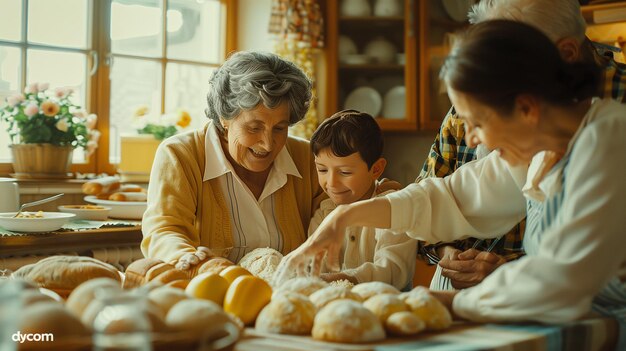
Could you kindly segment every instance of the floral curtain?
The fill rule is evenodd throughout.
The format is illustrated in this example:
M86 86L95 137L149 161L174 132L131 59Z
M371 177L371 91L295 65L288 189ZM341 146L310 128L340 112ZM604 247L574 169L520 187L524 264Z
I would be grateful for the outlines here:
M317 106L316 73L316 59L323 45L323 21L318 0L273 0L269 28L269 32L275 36L276 40L274 47L275 53L286 59L295 63L304 70L313 82L313 100L304 120L291 128L291 134L308 139L318 126Z

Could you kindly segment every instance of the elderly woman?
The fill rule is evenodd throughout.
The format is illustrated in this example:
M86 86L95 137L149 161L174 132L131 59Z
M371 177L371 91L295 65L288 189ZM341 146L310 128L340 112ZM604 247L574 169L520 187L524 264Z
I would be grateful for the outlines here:
M447 59L441 75L447 86L449 95L466 126L468 145L484 144L488 149L497 150L482 160L466 164L448 178L428 179L386 196L338 207L303 246L290 254L279 269L279 275L289 266L303 271L310 262L318 264L328 250L328 264L336 264L336 253L341 244L343 230L348 226L368 226L391 229L430 242L458 240L458 232L482 239L504 233L528 212L524 248L529 255L502 266L475 287L456 292L433 292L459 316L476 321L535 321L557 324L579 318L593 310L621 321L621 350L625 348L626 314L626 251L624 243L626 184L623 179L626 169L626 107L612 100L591 99L596 92L598 73L591 65L564 63L553 43L536 29L520 23L500 20L481 23L470 28Z
M308 142L288 136L288 127L302 120L311 102L311 82L297 66L272 54L252 52L240 52L231 56L210 78L206 113L210 120L204 128L169 138L159 146L151 173L148 194L148 206L142 224L144 237L141 246L143 255L176 264L178 268L188 269L207 257L221 256L235 262L254 248L270 247L286 254L304 242L310 218L324 197L318 183L312 156Z

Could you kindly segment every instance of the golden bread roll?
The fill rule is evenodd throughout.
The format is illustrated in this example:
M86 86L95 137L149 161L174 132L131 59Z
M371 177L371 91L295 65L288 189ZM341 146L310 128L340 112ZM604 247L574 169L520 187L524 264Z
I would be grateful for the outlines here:
M213 273L218 274L227 267L235 265L232 261L222 257L214 257L208 259L204 262L197 265L198 269L194 272L194 276L204 273Z
M182 300L173 306L168 312L165 320L168 327L176 331L184 331L201 335L207 334L209 335L218 330L226 323L232 323L231 319L221 307L213 302L207 300L195 299Z
M363 301L360 295L352 292L349 288L337 286L328 286L312 293L309 297L311 301L318 309L322 308L332 301L340 299L350 299L359 302Z
M118 271L111 265L90 257L80 256L53 256L42 259L36 263L24 266L13 273L13 276L22 278L32 281L40 287L46 288L52 290L64 298L67 298L74 289L81 284L86 281L97 278L109 278L114 280L121 284L121 278Z
M22 334L53 334L54 340L58 340L70 337L90 336L90 332L88 328L82 324L80 320L73 315L61 304L54 302L43 302L31 305L24 308L19 316L18 329ZM47 348L54 346L46 344Z
M85 282L80 285L71 293L66 302L66 306L69 311L79 318L80 318L88 306L96 297L96 292L106 289L110 289L115 292L123 290L122 289L119 282L108 278L97 278Z
M308 297L309 296L316 291L317 291L328 286L328 283L317 277L296 277L288 280L279 287L276 292L285 292L290 291L299 293L304 295Z
M307 335L311 333L316 312L316 309L312 302L305 296L301 294L293 292L285 292L273 296L269 304L263 308L256 319L255 328L260 331L278 334Z
M146 274L149 269L158 264L160 264L164 262L158 259L150 258L143 258L138 260L137 260L128 265L125 272L125 277L123 287L126 289L137 287L143 285L146 281Z
M362 283L356 285L352 288L352 292L359 294L363 298L364 302L374 295L385 294L400 294L400 291L392 285L386 283L375 281Z
M166 286L162 286L149 292L148 295L148 299L162 310L163 316L166 316L169 311L175 304L179 302L190 298L183 290Z
M391 314L387 319L385 323L385 329L391 334L403 336L416 334L425 329L426 325L425 322L412 312L406 311L402 311Z
M114 192L104 192L106 193L102 193L95 195L97 199L104 200L108 200L109 198L113 193Z
M119 188L120 186L120 179L115 176L109 176L88 181L82 185L82 193L90 195L96 195L101 193L110 192Z
M281 253L274 249L270 248L257 248L245 255L238 263L242 267L246 269L254 275L261 278L270 283L272 282L274 274L283 257Z
M109 200L114 201L118 201L139 202L143 202L147 201L147 194L142 192L115 192L109 196Z
M189 279L177 279L179 280L174 280L167 283L165 285L170 287L175 288L182 290L185 290L188 285L189 285L190 281Z
M452 323L452 318L450 313L446 307L436 298L430 294L426 288L419 286L408 292L402 293L399 297L409 306L410 310L426 323L426 328L430 330L439 330L448 328Z
M380 320L383 325L391 314L398 312L407 311L409 310L408 306L401 300L397 294L382 294L373 296L367 300L363 303L364 307L368 309L374 313Z
M313 338L319 340L335 342L351 343L372 342L385 339L385 332L379 318L370 311L357 302L349 299L336 300L331 302L318 312L315 318L312 333Z

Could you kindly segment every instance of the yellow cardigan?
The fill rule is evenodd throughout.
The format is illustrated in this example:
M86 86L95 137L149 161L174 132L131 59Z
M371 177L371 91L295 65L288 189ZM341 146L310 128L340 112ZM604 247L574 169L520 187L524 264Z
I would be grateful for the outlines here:
M142 221L143 240L140 247L145 257L157 258L174 264L183 254L195 252L196 247L205 246L213 250L216 255L227 256L225 249L233 246L233 242L229 211L216 179L202 182L205 165L205 141L207 130L213 124L209 122L205 127L169 138L161 143L157 151L151 173L148 191L148 206ZM284 243L283 254L287 254L304 242L310 220L320 203L326 196L319 186L313 157L307 140L289 137L285 146L292 158L302 178L288 175L287 183L275 193L276 198L275 207L277 221Z

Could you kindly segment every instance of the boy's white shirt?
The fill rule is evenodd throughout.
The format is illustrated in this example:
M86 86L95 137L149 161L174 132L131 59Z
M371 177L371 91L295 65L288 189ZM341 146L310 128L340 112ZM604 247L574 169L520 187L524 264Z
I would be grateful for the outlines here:
M404 234L397 234L388 230L365 227L348 227L344 237L344 244L340 254L341 272L355 277L358 282L381 281L392 285L399 289L404 288L412 279L416 257L416 249L417 241ZM320 205L310 222L308 234L311 235L319 226L325 217L331 213L337 206L329 199L325 199ZM392 191L377 195L380 196L387 194Z

